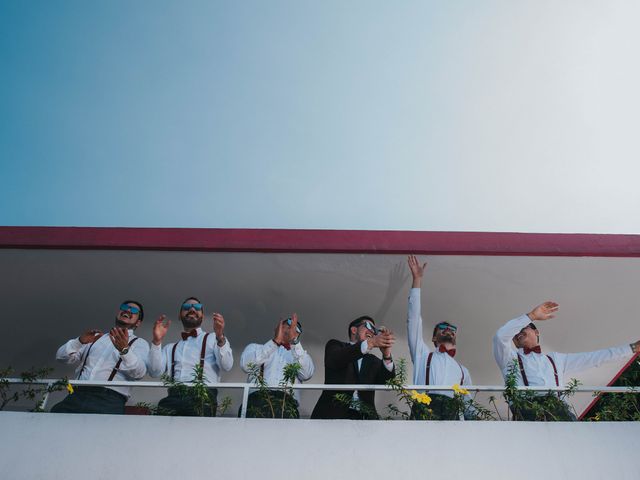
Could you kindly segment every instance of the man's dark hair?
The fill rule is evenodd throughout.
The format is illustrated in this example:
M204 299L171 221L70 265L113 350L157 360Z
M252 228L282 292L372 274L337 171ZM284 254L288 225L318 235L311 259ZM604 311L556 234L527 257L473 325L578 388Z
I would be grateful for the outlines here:
M365 315L357 318L350 323L348 327L348 338L350 338L351 334L351 327L355 327L358 326L365 321L371 321L375 326L375 322L373 318L369 316Z
M140 311L139 316L139 320L142 321L144 317L144 312L142 304L140 302L133 300L126 300L121 303L123 304L127 304L132 303L138 306L138 307Z

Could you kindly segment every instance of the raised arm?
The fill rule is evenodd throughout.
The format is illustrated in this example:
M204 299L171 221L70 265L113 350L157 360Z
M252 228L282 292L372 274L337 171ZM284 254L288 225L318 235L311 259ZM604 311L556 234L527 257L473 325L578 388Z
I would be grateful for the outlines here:
M640 346L640 342L635 342L631 344L626 344L619 346L590 352L572 353L565 354L561 353L552 354L555 358L562 366L564 373L578 373L587 369L597 367L604 363L620 360L624 360L633 356Z
M412 362L415 364L420 358L421 354L425 349L429 352L429 348L425 343L423 339L423 321L421 315L421 287L422 279L428 263L424 263L421 267L416 257L412 255L408 257L408 263L412 276L412 287L409 294L408 303L407 329L408 341Z
M313 375L315 371L315 367L313 361L311 357L306 350L305 351L300 342L297 344L292 346L291 351L296 361L300 364L301 368L297 376L300 381L305 381L310 379Z
M229 341L224 334L225 321L223 316L219 313L213 313L213 327L216 339L216 343L214 346L214 354L216 361L223 371L230 371L233 366L233 356Z
M103 334L100 330L94 329L86 331L77 338L71 339L59 348L56 353L56 360L68 364L74 364L79 362L86 349L90 347L90 345L102 336Z

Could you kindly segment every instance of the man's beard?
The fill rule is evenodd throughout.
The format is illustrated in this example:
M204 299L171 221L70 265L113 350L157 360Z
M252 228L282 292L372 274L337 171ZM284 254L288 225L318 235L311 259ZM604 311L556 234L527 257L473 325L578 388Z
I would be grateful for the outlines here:
M441 334L438 339L438 343L450 343L454 345L456 344L456 342L455 337L449 334Z
M120 320L119 316L116 316L115 319L115 323L117 327L128 329L133 329L136 327L132 325L121 320Z
M183 326L185 330L197 328L201 326L203 319L203 317L192 317L186 316L181 319Z

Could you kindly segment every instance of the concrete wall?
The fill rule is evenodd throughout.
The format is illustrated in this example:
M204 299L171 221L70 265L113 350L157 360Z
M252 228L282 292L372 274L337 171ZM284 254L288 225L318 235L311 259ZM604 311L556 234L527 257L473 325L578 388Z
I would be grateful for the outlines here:
M5 479L50 479L87 478L111 480L142 479L267 479L399 478L498 479L637 479L640 466L640 423L567 423L340 421L172 418L168 417L134 417L1 412L0 417L0 471Z

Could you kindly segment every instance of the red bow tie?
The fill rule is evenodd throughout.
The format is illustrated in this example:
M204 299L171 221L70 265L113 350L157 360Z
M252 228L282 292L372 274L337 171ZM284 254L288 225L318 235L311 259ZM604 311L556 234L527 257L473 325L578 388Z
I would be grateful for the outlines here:
M188 332L181 332L182 339L185 341L190 337L194 337L194 338L198 336L197 330L192 330Z
M454 348L447 350L445 346L441 344L438 349L439 352L442 353L446 353L450 355L451 357L455 357L456 351L456 349Z
M538 345L536 345L536 346L530 349L526 347L524 347L524 354L527 355L533 352L540 354L541 352L541 347Z

